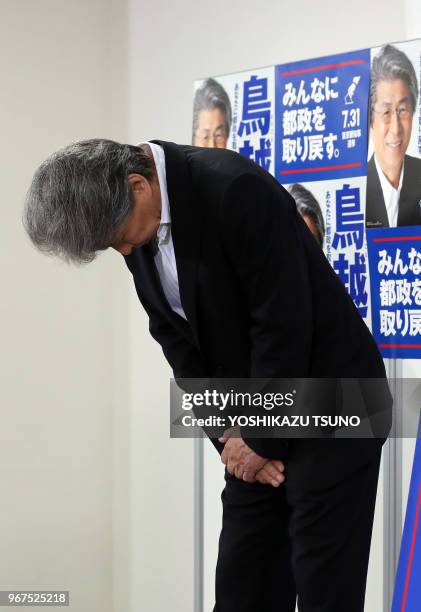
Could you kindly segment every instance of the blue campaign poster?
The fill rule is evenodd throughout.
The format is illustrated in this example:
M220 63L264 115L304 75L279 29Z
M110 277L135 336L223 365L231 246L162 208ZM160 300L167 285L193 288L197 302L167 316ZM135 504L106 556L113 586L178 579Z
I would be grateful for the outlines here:
M275 176L282 184L365 176L367 165L367 141L368 93L370 73L370 49L275 66Z
M417 226L394 228L372 229L367 230L367 244L369 263L371 294L372 332L384 357L393 358L421 358L421 227Z
M392 612L418 612L421 608L421 547L420 524L421 496L421 422L420 422L414 460L409 494L397 574L392 608Z

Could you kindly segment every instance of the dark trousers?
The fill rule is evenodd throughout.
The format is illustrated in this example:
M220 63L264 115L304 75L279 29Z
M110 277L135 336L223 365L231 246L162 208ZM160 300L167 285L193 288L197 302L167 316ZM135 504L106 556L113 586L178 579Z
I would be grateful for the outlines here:
M216 603L213 612L294 612L297 598L299 612L363 612L368 563L380 462L382 441L374 440L290 440L286 463L286 481L277 488L259 483L246 483L226 473L226 485L222 493L223 519L216 573Z

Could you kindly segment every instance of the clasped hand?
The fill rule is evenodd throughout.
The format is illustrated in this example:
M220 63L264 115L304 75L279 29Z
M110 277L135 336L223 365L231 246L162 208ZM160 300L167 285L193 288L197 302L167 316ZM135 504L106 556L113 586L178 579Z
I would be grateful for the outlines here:
M285 480L284 471L285 467L282 461L274 460L269 460L260 456L256 453L245 443L241 437L238 437L239 433L234 427L224 432L223 436L218 440L225 445L221 456L221 460L226 466L229 473L246 482L259 482L263 484L270 484L276 488Z

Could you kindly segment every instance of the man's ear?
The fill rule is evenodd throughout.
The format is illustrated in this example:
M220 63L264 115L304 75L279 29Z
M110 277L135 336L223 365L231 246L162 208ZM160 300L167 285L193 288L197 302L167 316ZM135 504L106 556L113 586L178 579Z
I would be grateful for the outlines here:
M131 188L134 193L138 193L140 194L149 191L150 187L149 183L145 177L139 174L135 173L128 174L128 181Z

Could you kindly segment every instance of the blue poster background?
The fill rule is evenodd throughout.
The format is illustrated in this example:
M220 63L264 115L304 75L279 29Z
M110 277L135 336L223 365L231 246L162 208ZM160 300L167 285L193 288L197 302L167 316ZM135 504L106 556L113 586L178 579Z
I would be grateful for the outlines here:
M367 161L367 137L368 95L370 72L370 50L364 50L275 66L275 177L283 184L307 181L326 180L366 175Z
M420 528L421 482L421 420L420 422L416 446L408 500L397 574L392 608L392 612L419 612L421 605L421 545Z
M370 229L366 231L370 275L372 322L372 332L384 358L421 358L421 226L416 226L392 228Z

